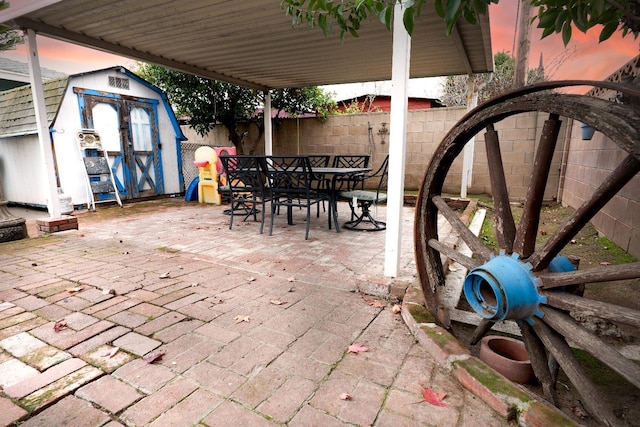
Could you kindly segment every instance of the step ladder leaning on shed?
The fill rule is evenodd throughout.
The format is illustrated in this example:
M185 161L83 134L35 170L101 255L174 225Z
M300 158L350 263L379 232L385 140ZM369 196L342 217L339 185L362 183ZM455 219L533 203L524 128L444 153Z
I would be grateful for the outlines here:
M95 130L89 129L82 129L76 134L81 156L84 163L88 197L87 208L95 211L95 206L96 202L102 202L115 200L121 208L122 204L117 188L113 174L108 162L108 156L102 145L99 134Z

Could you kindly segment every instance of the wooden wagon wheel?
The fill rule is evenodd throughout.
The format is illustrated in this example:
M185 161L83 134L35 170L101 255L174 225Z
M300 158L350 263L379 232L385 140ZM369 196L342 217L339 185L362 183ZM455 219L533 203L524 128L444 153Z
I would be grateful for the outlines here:
M572 318L568 312L583 312L608 320L640 327L640 312L634 310L581 297L570 292L571 285L628 279L640 277L640 262L585 271L575 270L560 252L607 202L640 171L640 117L636 103L640 98L640 91L636 87L608 82L586 81L562 81L537 84L494 98L465 115L445 137L436 150L424 176L416 207L415 234L416 265L428 308L441 324L447 326L449 309L444 298L446 277L442 256L457 262L468 270L463 286L465 298L473 310L480 315L473 341L477 342L496 322L513 321L519 328L546 398L555 404L555 381L548 365L549 359L556 360L582 397L587 410L597 419L607 425L620 423L591 382L570 349L566 337L607 365L640 389L640 367L604 343ZM535 246L544 191L561 123L560 116L578 120L605 134L628 154L586 201L543 245ZM469 140L486 128L485 141L496 220L496 232L500 253L495 253L467 228L442 198L443 183L451 166ZM516 226L510 207L498 136L493 124L507 117L528 111L541 111L549 114L540 139L520 223ZM586 85L615 91L627 101L622 103L587 96L556 93L553 88ZM443 215L471 251L471 256L465 255L458 247L452 248L438 241L438 213Z

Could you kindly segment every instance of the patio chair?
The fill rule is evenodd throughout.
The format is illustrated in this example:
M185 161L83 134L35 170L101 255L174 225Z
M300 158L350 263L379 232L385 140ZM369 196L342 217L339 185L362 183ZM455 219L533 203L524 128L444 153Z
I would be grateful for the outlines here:
M365 176L363 180L363 186L368 181L378 180L376 185L375 190L353 189L341 192L340 197L347 200L351 209L352 217L350 221L345 222L344 227L348 229L360 231L380 231L386 229L386 223L375 219L370 210L371 206L386 202L387 198L386 192L388 179L388 166L389 156L387 155L379 169L373 173ZM360 214L355 210L360 207Z
M267 202L271 200L270 190L266 185L266 168L263 156L252 156L232 155L232 156L220 156L227 180L226 185L220 187L221 191L225 193L229 199L230 203L230 208L225 212L230 215L229 229L231 229L233 224L234 216L243 215L245 221L251 214L256 222L257 218L257 214L261 213L260 235L262 234L265 220L265 206Z
M266 164L271 194L271 218L269 235L272 235L273 225L276 212L282 207L286 207L288 224L292 224L292 207L306 208L306 223L305 240L308 240L310 224L310 217L311 207L327 199L325 195L316 189L311 165L308 156L267 156Z
M308 155L309 160L312 168L321 167L328 167L330 160L330 155ZM316 189L319 191L327 191L329 184L324 177L320 174L315 173L316 182ZM317 217L321 216L320 215L320 204L317 205ZM322 205L323 212L326 212L324 201L323 200Z
M370 156L365 154L359 154L357 155L336 155L333 160L333 167L350 168L368 168L370 159ZM363 179L344 179L342 180L336 180L335 187L339 190L347 191L355 188L359 184L363 184Z

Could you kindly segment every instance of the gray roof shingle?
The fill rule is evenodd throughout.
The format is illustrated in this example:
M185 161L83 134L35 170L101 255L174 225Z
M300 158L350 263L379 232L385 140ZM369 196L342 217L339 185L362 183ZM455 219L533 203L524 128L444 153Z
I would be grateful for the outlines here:
M37 133L37 127L31 91L31 85L26 85L0 93L0 137L7 137L27 135ZM43 84L48 125L51 123L55 116L67 85L68 78L67 76L46 81Z

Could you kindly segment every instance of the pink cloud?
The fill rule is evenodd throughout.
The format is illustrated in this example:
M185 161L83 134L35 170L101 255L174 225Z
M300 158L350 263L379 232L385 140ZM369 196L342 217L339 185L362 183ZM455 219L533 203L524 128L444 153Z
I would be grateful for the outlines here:
M559 59L566 50L576 49L564 62L552 77L554 79L587 79L602 80L639 54L638 43L630 34L624 38L618 33L614 34L611 38L602 43L597 43L601 27L595 27L586 34L574 29L570 43L565 48L560 35L555 34L541 40L542 29L535 28L535 22L532 31L529 61L529 67L537 67L542 52L545 65ZM490 17L493 52L512 51L514 34L516 10L516 2L504 1L490 7Z

